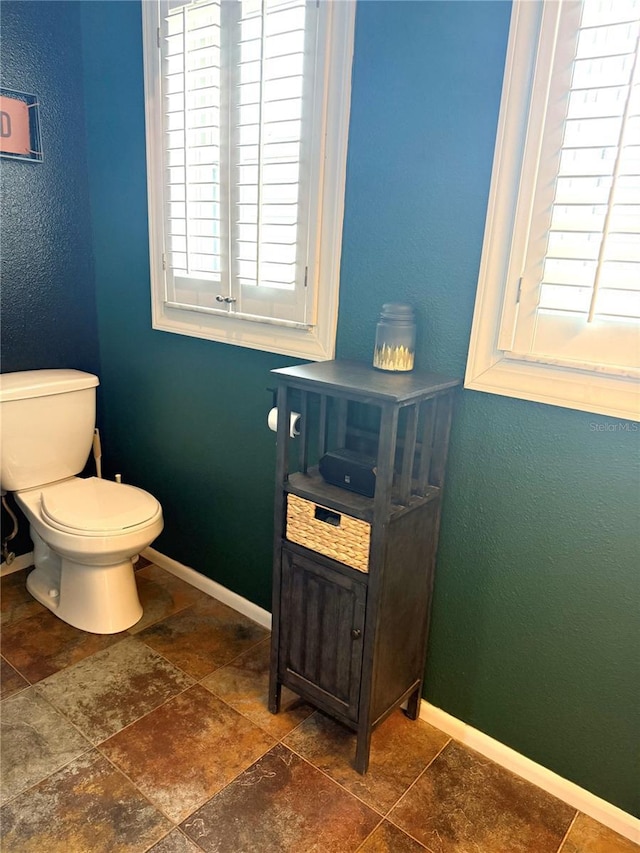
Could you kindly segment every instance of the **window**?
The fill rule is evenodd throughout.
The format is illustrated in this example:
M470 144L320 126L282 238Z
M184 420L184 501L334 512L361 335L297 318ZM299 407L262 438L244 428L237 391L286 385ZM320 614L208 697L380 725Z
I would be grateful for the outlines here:
M143 17L153 326L158 329L313 359L332 358L335 341L355 3L294 0L197 0L190 2L143 2Z
M471 388L626 418L639 416L640 340L640 63L638 47L640 32L640 0L566 0L562 2L518 2L514 4L480 276L465 385Z

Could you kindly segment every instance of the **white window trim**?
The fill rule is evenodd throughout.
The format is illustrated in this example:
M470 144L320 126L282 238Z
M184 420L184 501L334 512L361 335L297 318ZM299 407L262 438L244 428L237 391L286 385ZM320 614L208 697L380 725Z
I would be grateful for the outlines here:
M164 236L163 221L163 170L161 105L158 101L160 70L158 51L144 50L145 96L151 288L152 298L152 325L154 329L313 360L334 358L338 311L340 268L345 195L346 170L356 3L351 1L321 0L331 7L328 21L329 35L325 67L326 81L326 97L324 107L324 126L320 142L323 177L315 227L318 232L318 258L315 267L313 284L316 295L316 324L311 327L281 325L172 308L164 302L164 272L162 265ZM144 40L149 44L155 44L157 39L156 3L142 2Z
M559 365L509 357L498 346L503 313L513 311L517 298L517 282L507 280L521 180L521 173L538 49L538 37L546 4L536 0L515 0L513 8L484 240L465 381L466 388L622 418L637 420L640 416L640 384L637 379Z

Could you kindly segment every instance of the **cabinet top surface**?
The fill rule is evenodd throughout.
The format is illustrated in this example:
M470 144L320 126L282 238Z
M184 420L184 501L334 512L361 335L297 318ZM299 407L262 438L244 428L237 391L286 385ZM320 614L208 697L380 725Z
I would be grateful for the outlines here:
M280 381L317 391L325 390L329 394L338 392L349 393L354 396L371 398L398 403L409 401L453 388L461 384L461 380L441 375L418 370L405 373L394 373L377 370L366 362L339 360L315 362L271 371Z

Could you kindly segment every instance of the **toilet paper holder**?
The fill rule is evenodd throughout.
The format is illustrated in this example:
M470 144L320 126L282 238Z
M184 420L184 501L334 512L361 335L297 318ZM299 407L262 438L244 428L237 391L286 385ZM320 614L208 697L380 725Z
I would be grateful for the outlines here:
M294 438L300 435L300 430L301 414L297 412L291 411L289 418L289 437ZM278 420L278 411L277 407L272 407L268 413L267 424L272 431L277 432Z
M273 388L267 388L272 394L272 406L267 417L267 425L272 431L277 432L278 417L277 400L277 389ZM300 435L301 414L292 410L289 420L289 437L294 438Z

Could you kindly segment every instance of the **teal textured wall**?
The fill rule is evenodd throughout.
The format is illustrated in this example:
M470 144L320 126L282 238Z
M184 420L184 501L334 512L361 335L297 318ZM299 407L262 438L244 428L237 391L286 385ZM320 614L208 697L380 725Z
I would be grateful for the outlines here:
M3 158L0 162L2 209L0 217L0 243L2 254L0 364L2 372L47 368L70 367L99 373L99 354L89 206L80 42L80 20L76 3L23 3L6 0L0 4L1 51L0 56L1 86L39 96L44 160L38 164ZM10 550L21 555L31 550L27 521L9 496L20 521L18 536L10 541ZM3 537L13 532L13 521L1 510Z
M77 5L71 2L47 3L23 3L6 0L0 6L2 41L0 84L6 88L38 95L44 159L38 164L3 158L1 162L2 214L0 221L2 248L2 287L0 291L2 314L1 359L3 372L41 368L74 367L96 373L98 369L98 343L87 176L79 18Z
M636 686L638 682L637 574L638 436L601 417L473 392L463 392L455 423L442 527L426 691L430 701L606 799L632 812L637 779L632 747L638 740ZM89 168L102 368L107 466L157 494L165 509L166 527L156 547L263 606L270 607L271 535L274 440L265 426L270 368L291 363L290 359L151 330L148 286L143 99L139 3L82 3ZM419 314L419 365L459 376L464 370L481 247L509 19L509 5L501 2L362 2L358 8L337 355L369 359L378 307L389 298L412 300Z

